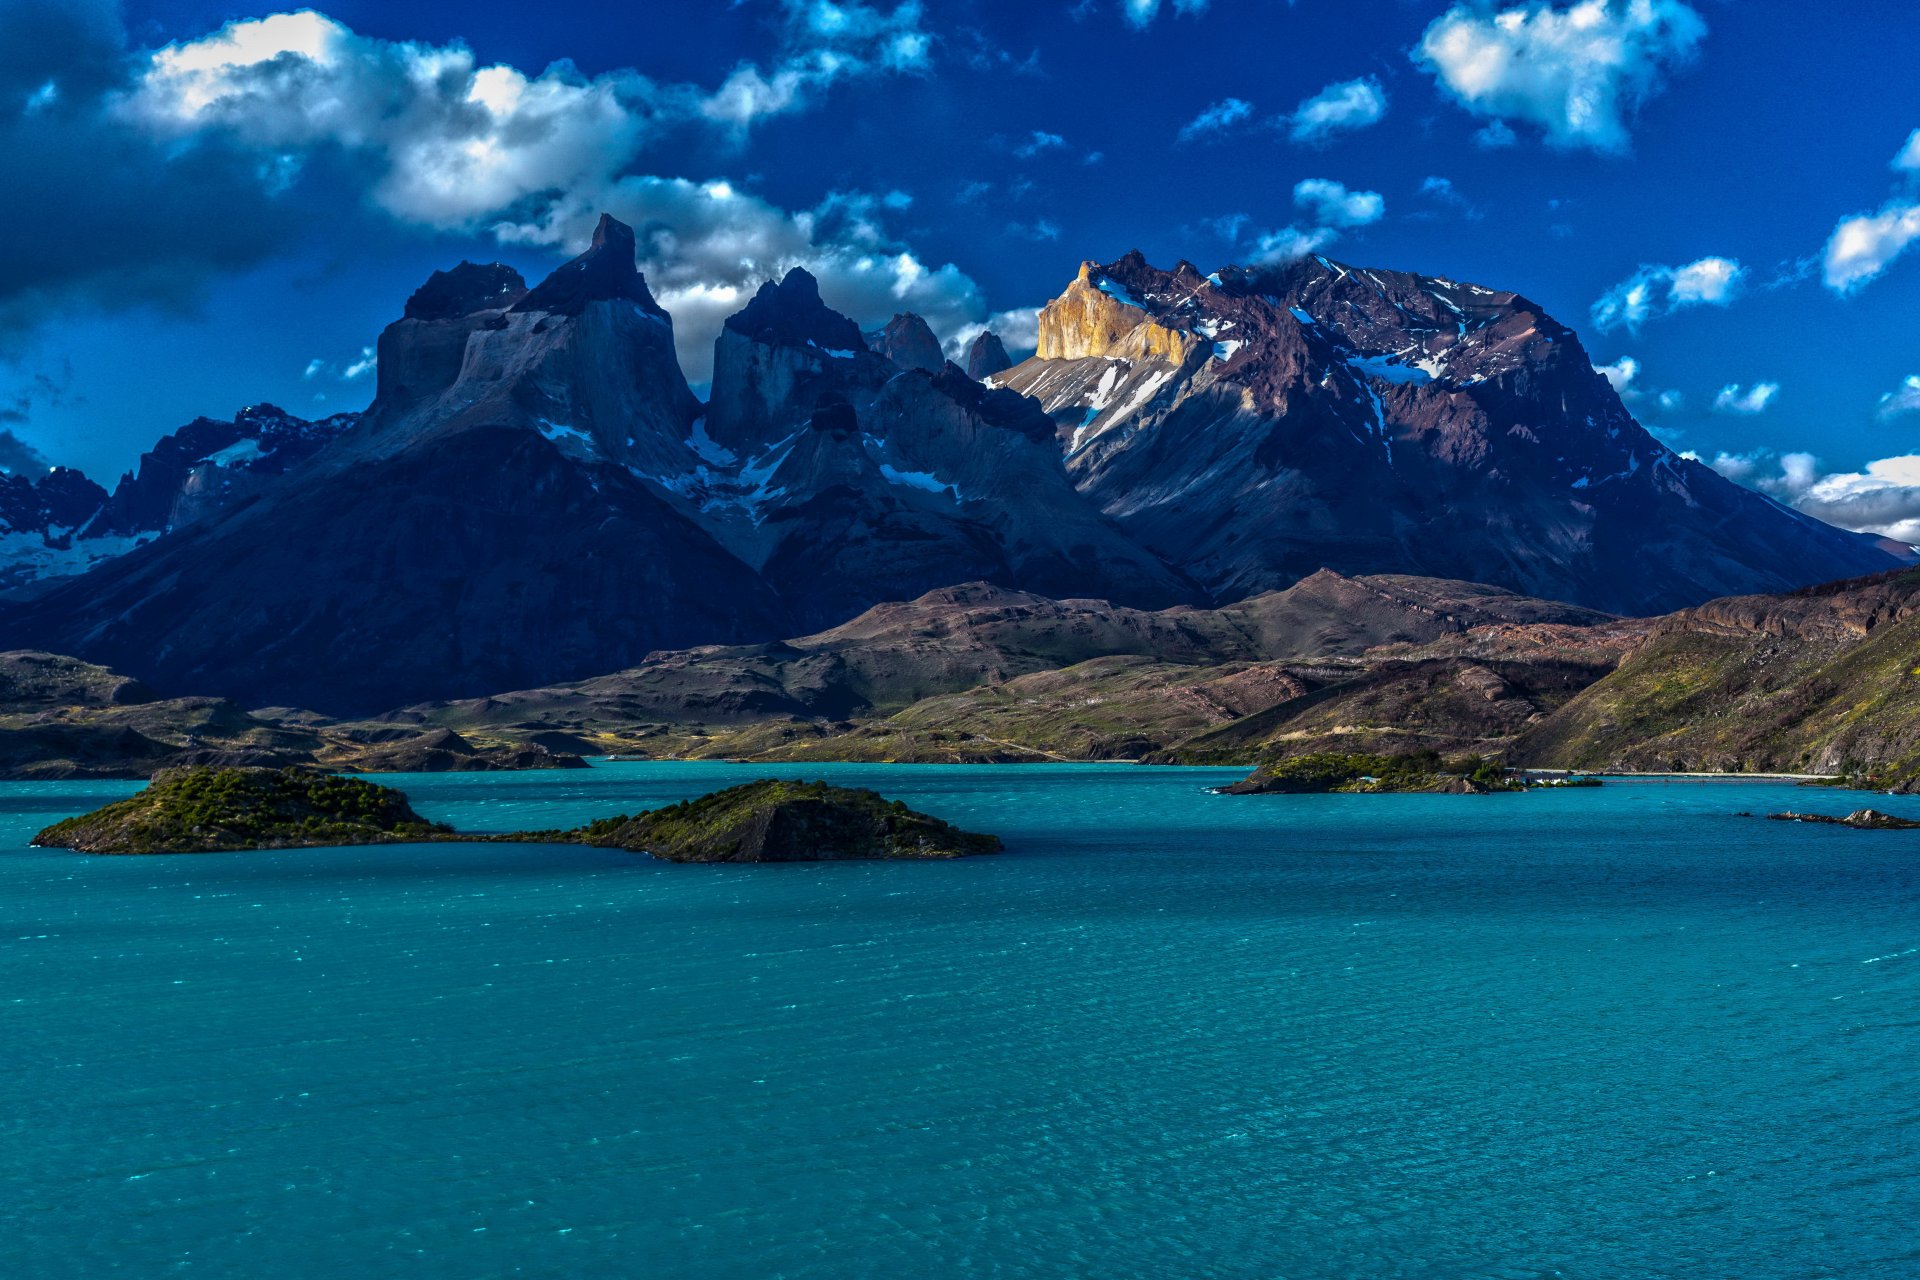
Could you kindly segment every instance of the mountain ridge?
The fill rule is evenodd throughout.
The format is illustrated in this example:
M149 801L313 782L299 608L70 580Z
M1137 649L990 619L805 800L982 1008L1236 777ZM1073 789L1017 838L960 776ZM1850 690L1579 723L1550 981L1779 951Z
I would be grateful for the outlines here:
M632 229L603 216L589 248L531 288L508 266L466 263L432 275L380 337L376 399L363 414L338 418L309 453L219 490L173 532L14 603L0 617L8 642L104 662L155 684L343 714L592 677L692 643L761 643L832 626L874 604L977 579L1050 597L1097 597L1144 610L1245 600L1334 569L1349 578L1391 573L1492 583L1523 594L1642 614L1741 588L1793 586L1895 563L1869 540L1818 524L1674 455L1640 429L1568 331L1516 293L1311 259L1276 270L1154 268L1136 251L1104 267L1090 262L1041 314L1037 355L979 380L928 349L925 321L902 313L869 341L800 268L764 285L720 330L710 400L695 398L674 355L672 323L635 265ZM968 364L998 363L983 333Z

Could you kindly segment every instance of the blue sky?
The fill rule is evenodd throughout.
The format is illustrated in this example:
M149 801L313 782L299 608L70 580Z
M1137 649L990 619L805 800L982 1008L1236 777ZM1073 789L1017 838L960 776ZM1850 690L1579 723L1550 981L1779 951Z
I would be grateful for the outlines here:
M46 456L110 480L166 429L263 399L309 415L363 406L372 388L361 354L428 271L463 257L506 260L537 276L574 249L602 207L642 227L650 279L678 320L695 381L714 328L762 275L806 262L834 302L866 322L914 308L954 338L990 321L1014 334L1085 258L1191 259L1205 267L1305 251L1520 290L1578 329L1650 427L1742 479L1825 516L1863 527L1920 531L1920 171L1920 101L1905 70L1920 64L1920 18L1909 5L1642 0L1484 4L1435 0L929 0L916 4L773 0L635 5L333 2L314 10L198 0L0 0L0 151L17 197L0 220L0 424Z

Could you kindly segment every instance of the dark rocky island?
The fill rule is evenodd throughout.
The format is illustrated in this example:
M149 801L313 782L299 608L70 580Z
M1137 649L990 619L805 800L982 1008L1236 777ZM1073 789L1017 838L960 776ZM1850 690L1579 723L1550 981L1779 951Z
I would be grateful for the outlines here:
M244 768L188 768L161 772L144 791L87 814L65 820L38 833L33 844L99 854L159 854L411 842L448 837L450 828L421 819L400 791L300 767Z
M763 779L636 816L619 815L568 830L466 835L419 817L399 790L303 767L282 768L192 768L162 771L143 792L49 827L35 836L34 845L103 854L165 854L457 840L572 843L629 850L676 862L776 862L869 859L941 859L995 853L1004 847L998 837L968 832L868 790L811 782Z
M1920 821L1902 818L1869 808L1852 811L1844 817L1788 811L1768 815L1770 820L1835 825L1839 825L1862 830L1897 830L1920 829Z
M686 862L773 862L866 859L941 859L996 853L1004 847L996 836L968 832L868 790L833 786L825 783L765 779L633 817L607 818L558 837L595 845L646 852L664 860Z

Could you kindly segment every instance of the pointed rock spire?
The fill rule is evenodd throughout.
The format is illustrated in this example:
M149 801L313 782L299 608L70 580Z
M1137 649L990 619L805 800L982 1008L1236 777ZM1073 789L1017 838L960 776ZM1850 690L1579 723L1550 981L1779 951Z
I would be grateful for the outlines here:
M508 308L527 294L526 282L515 269L500 263L480 264L463 261L453 269L434 272L425 284L410 296L404 310L404 318L426 320L458 319L484 311Z
M978 335L969 347L966 358L966 373L975 380L982 380L1014 366L1002 341L997 334L989 330Z
M795 267L779 282L766 281L745 308L726 320L726 328L765 345L813 345L827 351L865 352L868 348L855 322L827 307L819 295L817 280L803 268Z
M588 303L606 300L629 300L650 315L666 321L670 317L655 301L635 263L636 243L632 228L603 212L587 251L560 267L512 307L512 311L578 315Z
M867 346L890 359L902 370L917 369L932 373L940 371L946 363L942 347L931 328L923 318L913 313L896 314L883 328L866 335Z

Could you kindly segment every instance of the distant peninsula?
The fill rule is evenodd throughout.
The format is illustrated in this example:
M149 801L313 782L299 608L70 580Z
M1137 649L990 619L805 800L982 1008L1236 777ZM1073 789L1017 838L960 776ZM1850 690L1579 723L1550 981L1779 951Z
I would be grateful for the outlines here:
M1217 789L1222 795L1410 792L1448 794L1486 794L1524 791L1537 787L1587 787L1601 785L1598 779L1575 777L1536 781L1487 757L1466 757L1449 761L1432 751L1386 754L1319 752L1271 759L1263 763L1245 780Z

